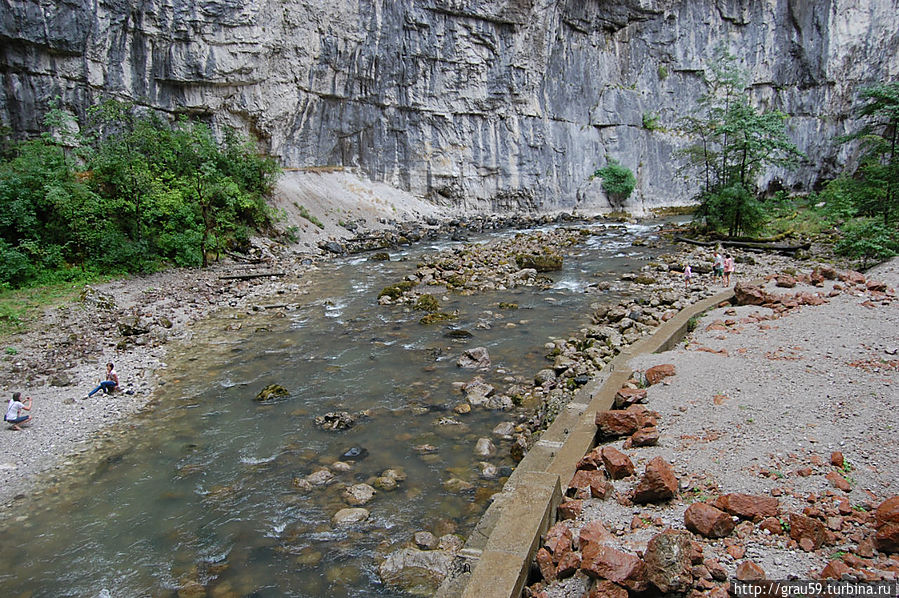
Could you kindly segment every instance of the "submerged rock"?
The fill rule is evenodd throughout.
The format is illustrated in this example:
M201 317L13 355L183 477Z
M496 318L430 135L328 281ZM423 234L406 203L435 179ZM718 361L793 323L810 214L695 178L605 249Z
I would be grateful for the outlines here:
M345 411L339 412L331 412L327 413L322 416L316 416L314 419L315 425L325 430L342 430L352 428L356 422L356 417Z
M369 510L359 507L350 508L342 509L335 514L332 518L332 523L336 526L347 526L367 520L370 514Z
M341 454L341 459L347 461L359 461L365 459L369 455L369 451L363 447L351 447Z
M445 577L449 575L453 562L453 555L449 552L438 550L420 550L416 548L404 548L390 554L379 566L379 575L384 583L399 586L409 593L432 595Z
M262 389L256 396L254 400L262 402L281 397L287 396L289 393L284 387L277 384L270 384Z

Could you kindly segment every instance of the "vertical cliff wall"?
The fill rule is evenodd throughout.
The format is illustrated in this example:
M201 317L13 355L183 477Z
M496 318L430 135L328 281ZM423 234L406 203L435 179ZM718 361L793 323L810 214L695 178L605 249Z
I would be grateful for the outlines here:
M830 144L831 136L845 132L858 86L899 75L899 0L623 0L419 0L404 2L381 0L0 0L0 122L20 134L37 133L50 99L59 96L66 108L80 115L91 103L112 95L172 113L186 113L246 129L289 166L341 165L357 167L369 177L445 204L490 209L566 208L605 201L588 176L611 156L633 169L639 182L634 201L638 205L677 203L693 195L691 187L678 178L672 152L683 140L666 128L692 109L703 90L703 72L714 47L725 42L750 74L756 101L791 113L791 136L812 159L795 173L768 173L790 185L808 185L825 176L843 159ZM662 129L643 128L644 115L657 117Z

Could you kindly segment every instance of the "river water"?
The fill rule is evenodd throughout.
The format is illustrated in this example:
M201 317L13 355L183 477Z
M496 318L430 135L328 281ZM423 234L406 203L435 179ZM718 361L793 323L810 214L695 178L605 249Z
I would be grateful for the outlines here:
M175 596L179 588L201 583L210 596L406 596L379 581L376 563L420 530L467 535L505 479L480 480L477 463L487 461L509 472L508 445L496 439L498 455L487 460L472 454L477 438L488 437L499 422L516 420L517 413L477 409L459 418L464 426L436 426L463 397L454 383L470 381L475 374L455 365L465 347L486 346L493 365L483 378L503 390L516 375L528 380L546 365L544 344L552 337L566 337L589 322L590 303L613 298L622 273L636 271L660 250L632 246L633 239L655 235L650 226L609 227L572 250L562 272L550 273L555 285L549 290L526 288L467 296L447 295L442 309L460 311L452 326L473 334L463 341L446 337L447 326L420 326L420 313L396 306L378 306L377 292L415 270L416 256L453 245L449 242L425 244L392 254L390 262L372 262L364 256L331 261L309 276L299 308L273 316L273 310L256 315L231 314L198 325L192 346L172 355L156 407L107 442L108 448L72 463L74 478L51 488L21 512L5 514L0 547L0 585L5 596ZM338 487L370 480L388 468L401 469L407 477L394 492L381 491L365 507L372 512L367 522L339 529L331 524L333 514L346 506ZM363 447L368 455L337 475L338 484L306 493L296 490L292 481L336 461L350 447ZM334 410L370 413L351 429L332 433L315 428L313 417ZM252 400L259 390L271 382L284 386L290 395L265 405ZM441 483L453 476L475 484L473 491L456 494L445 491ZM603 280L613 282L612 289L601 292L588 288ZM438 451L422 456L414 446L432 444ZM517 303L519 309L498 309L499 302Z

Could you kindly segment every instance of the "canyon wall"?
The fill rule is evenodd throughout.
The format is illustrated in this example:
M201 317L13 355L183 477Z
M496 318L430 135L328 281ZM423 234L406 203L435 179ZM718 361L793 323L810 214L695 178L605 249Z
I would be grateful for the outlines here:
M464 209L587 209L609 205L591 174L611 157L634 170L638 183L631 208L683 203L696 189L680 177L673 151L685 141L673 128L678 118L694 111L714 48L724 43L750 75L753 98L761 105L790 113L789 135L810 158L797 171L766 173L764 183L775 178L788 187L804 188L832 174L847 157L831 141L853 125L850 117L859 86L899 76L899 0L620 0L319 0L0 0L0 122L21 136L38 132L48 105L58 96L64 109L80 116L90 104L111 96L172 113L240 127L289 167L343 166L435 202Z

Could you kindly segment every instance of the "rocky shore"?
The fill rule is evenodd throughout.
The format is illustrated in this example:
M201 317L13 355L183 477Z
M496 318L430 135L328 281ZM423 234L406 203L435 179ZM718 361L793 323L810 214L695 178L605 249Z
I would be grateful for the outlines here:
M865 581L898 579L899 573L899 474L892 442L898 422L895 412L899 312L895 311L899 264L896 259L863 275L823 267L802 273L775 269L763 285L738 284L734 302L706 313L683 344L668 352L634 358L629 365L639 374L618 392L616 409L596 414L601 443L581 461L559 512L559 520L543 537L525 595L549 598L615 596L651 591L696 596L727 596L734 580L748 581L797 579Z

